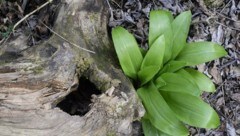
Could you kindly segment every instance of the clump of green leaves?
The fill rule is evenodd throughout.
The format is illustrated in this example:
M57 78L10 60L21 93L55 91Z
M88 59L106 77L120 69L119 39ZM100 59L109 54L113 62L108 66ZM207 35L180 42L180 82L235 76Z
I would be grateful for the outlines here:
M215 43L209 42L194 42L188 43L186 42L191 20L191 12L187 11L180 14L175 19L169 11L162 10L150 11L149 40L148 38L149 50L144 52L139 48L134 36L122 27L117 27L112 30L112 36L115 48L119 61L124 73L136 83L140 83L136 86L137 92L146 110L146 113L142 119L142 123L145 136L165 135L178 136L184 136L188 135L188 131L184 125L187 124L192 126L211 129L218 127L220 123L219 117L212 107L210 106L201 99L201 95L203 91L210 92L215 92L215 87L211 80L206 76L198 71L189 67L216 59L227 54L223 47Z

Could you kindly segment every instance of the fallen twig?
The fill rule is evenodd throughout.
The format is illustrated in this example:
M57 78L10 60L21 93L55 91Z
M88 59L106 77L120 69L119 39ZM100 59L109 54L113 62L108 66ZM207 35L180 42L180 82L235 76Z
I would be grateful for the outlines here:
M83 48L76 44L71 42L56 32L49 27L41 21L39 22L41 23L53 33L62 39L66 41L72 45L82 50L95 54L95 52L87 49Z
M48 0L48 1L33 11L26 15L20 20L15 24L12 30L14 33L15 28L25 20L30 16L36 12L44 7L53 1L54 0Z
M225 27L229 28L233 30L240 31L240 29L228 26L216 21L216 23Z

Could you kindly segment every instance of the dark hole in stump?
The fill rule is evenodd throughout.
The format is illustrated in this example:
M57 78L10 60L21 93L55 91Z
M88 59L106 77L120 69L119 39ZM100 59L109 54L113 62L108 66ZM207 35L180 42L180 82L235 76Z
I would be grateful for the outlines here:
M91 97L92 94L97 94L95 95L101 94L101 91L96 88L94 84L84 77L81 77L79 80L79 85L77 90L72 92L62 101L58 104L57 103L57 107L58 107L64 111L71 115L77 115L82 116L86 114L90 109Z
M133 135L131 136L144 136L142 125L140 121L133 121L132 123L133 131Z

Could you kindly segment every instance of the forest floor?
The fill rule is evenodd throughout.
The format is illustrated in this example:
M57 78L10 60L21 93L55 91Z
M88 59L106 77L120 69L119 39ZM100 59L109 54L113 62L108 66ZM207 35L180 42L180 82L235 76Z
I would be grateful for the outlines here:
M136 38L140 47L147 48L149 15L149 11L156 9L166 9L170 11L175 15L187 10L191 10L192 14L192 21L188 39L189 42L194 41L211 41L216 42L223 46L229 54L226 57L197 66L198 70L204 73L213 80L217 88L215 93L205 93L202 95L203 99L211 105L218 113L221 119L221 125L216 130L208 130L191 127L190 130L192 136L233 136L240 135L240 1L238 0L180 0L106 0L109 8L109 28L117 26L122 26L130 31ZM0 45L9 40L11 40L12 36L21 35L22 32L29 33L28 47L36 45L42 41L47 39L51 34L50 30L45 27L45 25L52 27L54 23L55 12L59 5L59 0L54 0L52 4L43 8L30 16L15 28L14 34L12 33L12 29L16 23L26 15L47 1L45 0L14 0L8 1L4 0L0 0Z

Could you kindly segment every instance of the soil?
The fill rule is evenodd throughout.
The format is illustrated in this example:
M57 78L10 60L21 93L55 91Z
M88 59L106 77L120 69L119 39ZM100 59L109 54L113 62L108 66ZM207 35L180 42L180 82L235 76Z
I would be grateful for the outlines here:
M193 16L188 41L211 41L219 43L227 50L228 54L226 57L203 64L197 66L198 70L204 73L213 80L217 88L215 93L205 93L202 95L203 99L211 105L218 113L221 119L221 125L216 130L209 130L190 127L189 129L192 136L233 136L240 135L240 52L240 1L238 0L182 0L105 0L109 8L109 27L110 29L116 26L122 26L134 34L141 48L148 48L147 41L148 34L149 12L156 9L165 9L169 10L175 15L187 10L191 10ZM51 28L53 27L55 17L59 6L60 0L54 0L52 4L48 5L29 17L15 29L15 34L11 31L13 27L20 19L47 1L45 0L14 0L8 1L4 0L0 0L0 45L9 40L14 39L14 37L24 33L29 35L29 47L36 45L47 39L51 36L51 32L43 24L43 23ZM77 104L70 104L75 103L74 100L78 101L79 99L75 98L74 94L70 94L64 101L58 105L60 107L65 111L72 115L84 115L89 108L90 100L90 95L100 93L94 88L84 88L84 87L77 90L94 90L93 92L85 94L81 94L80 91L75 92L83 101ZM93 86L86 80L81 78L86 86ZM25 6L24 2L28 2Z

